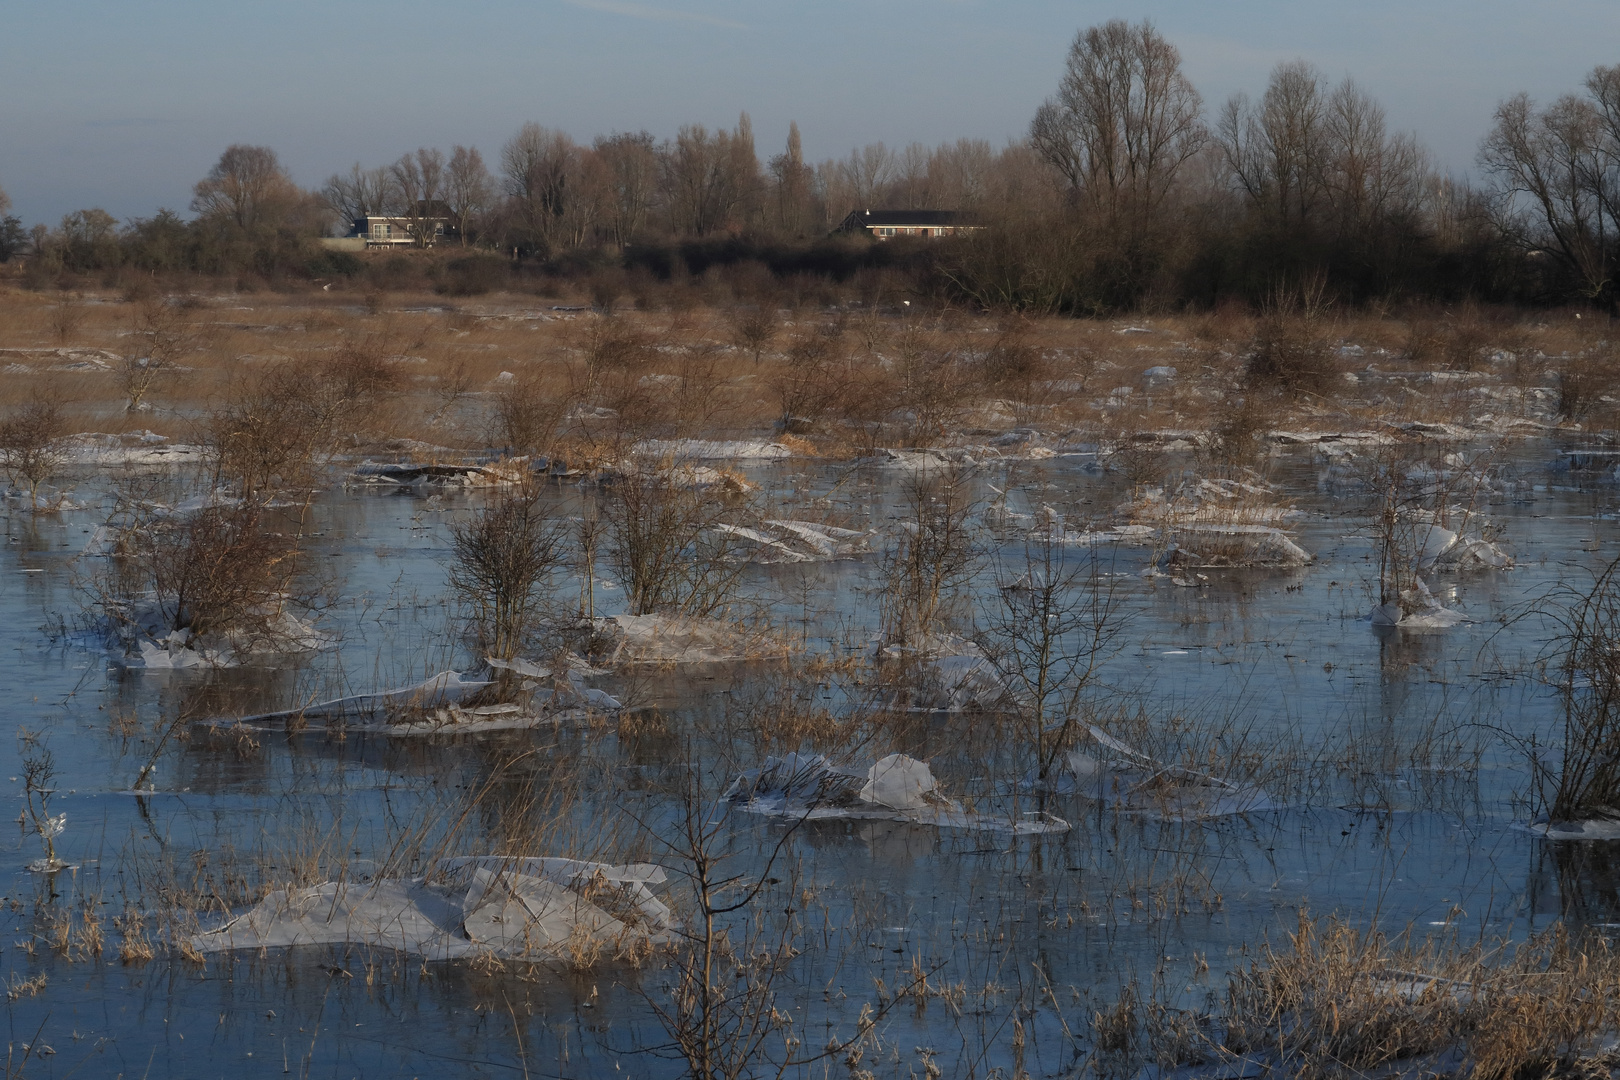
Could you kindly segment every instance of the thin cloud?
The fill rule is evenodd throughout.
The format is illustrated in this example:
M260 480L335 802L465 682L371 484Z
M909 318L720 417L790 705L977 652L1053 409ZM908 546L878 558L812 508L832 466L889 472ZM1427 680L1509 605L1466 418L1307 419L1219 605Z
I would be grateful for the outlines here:
M743 24L721 18L700 14L660 8L624 0L564 0L562 1L576 7L649 20L665 22L696 22L728 29L745 29Z

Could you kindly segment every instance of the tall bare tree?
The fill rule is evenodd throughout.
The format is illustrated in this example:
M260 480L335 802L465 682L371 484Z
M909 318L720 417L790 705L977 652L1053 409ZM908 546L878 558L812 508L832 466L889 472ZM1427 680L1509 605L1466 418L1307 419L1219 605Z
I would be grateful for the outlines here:
M1226 165L1251 202L1287 226L1309 223L1320 202L1325 188L1328 94L1318 69L1303 60L1281 63L1273 70L1266 92L1257 106L1242 94L1234 95L1222 109L1217 128L1217 139Z
M677 229L700 237L740 223L758 194L759 172L750 119L744 112L735 131L719 130L711 133L702 125L686 125L679 130L674 145L667 151L665 162L672 220Z
M1340 233L1354 236L1380 227L1393 215L1418 212L1428 171L1426 158L1415 138L1409 134L1389 134L1383 108L1348 77L1328 98L1323 134L1328 148L1324 181Z
M460 244L465 247L475 220L488 209L493 198L493 182L477 148L456 145L445 170L444 187L444 198L454 222Z
M848 209L853 210L869 209L882 203L889 187L896 177L896 161L893 152L881 141L853 149L848 157L840 163L840 169L851 203Z
M952 210L976 208L984 199L991 181L991 175L998 163L996 154L987 140L964 138L938 146L929 156L927 183L931 208ZM1016 148L1009 148L1008 153L1017 154ZM1018 200L1020 205L1027 205L1026 200Z
M1047 160L1065 176L1076 196L1111 218L1124 214L1151 216L1167 197L1183 164L1205 144L1201 96L1181 71L1180 53L1146 21L1135 25L1116 19L1081 32L1072 44L1060 90L1039 109L1031 126L1031 139Z
M771 158L769 169L775 189L777 224L782 231L793 236L803 235L810 227L816 216L812 203L815 185L815 172L804 161L801 137L796 122L790 122L788 138L784 153Z
M399 192L402 211L415 246L426 247L434 242L434 218L441 215L445 174L443 152L437 149L425 147L404 155L390 167L390 173Z
M1526 249L1552 257L1578 284L1580 291L1590 299L1615 303L1620 297L1616 276L1620 269L1620 66L1595 68L1587 80L1587 97L1569 94L1539 110L1525 93L1501 103L1479 153L1480 164L1494 184L1496 220L1504 233Z
M569 186L579 148L566 133L550 130L530 121L502 149L502 173L519 241L539 251L549 253L557 243L573 193Z
M319 192L321 199L346 227L354 227L359 220L370 215L388 214L397 208L398 190L390 170L384 167L365 169L357 161L346 174L332 174Z
M608 196L601 220L611 241L622 248L646 228L658 195L660 160L652 135L643 131L638 133L618 133L597 139L594 148L605 174Z
M275 225L300 201L301 194L281 165L275 152L268 147L234 144L226 149L206 177L195 185L191 208L200 215L228 222L244 232Z

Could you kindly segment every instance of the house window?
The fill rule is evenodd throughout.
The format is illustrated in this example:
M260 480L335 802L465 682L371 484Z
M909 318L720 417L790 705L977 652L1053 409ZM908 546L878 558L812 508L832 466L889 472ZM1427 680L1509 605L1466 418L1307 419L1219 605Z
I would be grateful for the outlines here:
M885 227L878 230L880 235L886 237L891 237L895 235L895 229L891 227Z
M380 239L385 236L386 225L382 223L373 223L371 227L371 234L373 238Z
M435 235L442 236L445 234L445 224L442 222L438 222L435 227Z

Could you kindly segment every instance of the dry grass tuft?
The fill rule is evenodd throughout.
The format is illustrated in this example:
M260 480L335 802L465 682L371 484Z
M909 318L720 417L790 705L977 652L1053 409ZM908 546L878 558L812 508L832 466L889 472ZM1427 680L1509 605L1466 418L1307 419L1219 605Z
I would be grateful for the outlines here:
M1220 1062L1243 1058L1261 1062L1276 1074L1305 1078L1338 1078L1380 1073L1473 1077L1485 1080L1554 1075L1579 1075L1602 1060L1610 1066L1603 1040L1620 1025L1620 958L1599 935L1575 935L1559 925L1523 943L1462 947L1453 939L1415 942L1407 935L1393 942L1380 932L1362 932L1337 919L1315 921L1303 913L1285 948L1262 947L1259 958L1231 977L1224 1014L1206 1020L1210 1034L1188 1041L1187 1014L1143 1008L1130 993L1093 1021L1099 1048L1121 1055L1153 1046L1161 1066Z

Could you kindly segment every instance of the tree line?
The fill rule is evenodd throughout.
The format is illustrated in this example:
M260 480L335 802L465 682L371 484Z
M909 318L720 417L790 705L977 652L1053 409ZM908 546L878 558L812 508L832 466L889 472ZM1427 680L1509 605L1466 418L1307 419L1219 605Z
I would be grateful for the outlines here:
M122 223L96 208L26 232L0 201L0 259L30 253L42 267L81 274L117 268L308 277L357 273L361 264L311 243L371 214L395 217L424 245L436 218L449 217L451 244L500 253L516 265L559 273L632 265L666 276L688 263L764 262L777 272L809 266L838 277L872 261L859 254L805 261L849 212L870 208L963 210L982 228L895 259L915 290L992 307L1076 313L1211 306L1232 299L1256 305L1304 280L1322 282L1341 303L1386 304L1416 299L1588 304L1613 310L1620 296L1620 65L1594 68L1579 89L1541 106L1522 93L1500 103L1478 152L1478 186L1444 176L1414 135L1391 130L1381 104L1350 78L1334 85L1305 60L1280 63L1257 98L1240 93L1212 109L1182 71L1180 52L1150 24L1112 20L1077 34L1055 93L1037 109L1026 136L999 148L975 139L894 149L877 142L815 165L805 160L796 123L780 153L761 159L746 112L731 129L689 125L662 142L646 132L608 134L582 144L561 131L525 123L488 163L477 147L419 148L386 165L357 163L310 191L298 187L269 147L231 146L194 189L189 220L171 211Z

